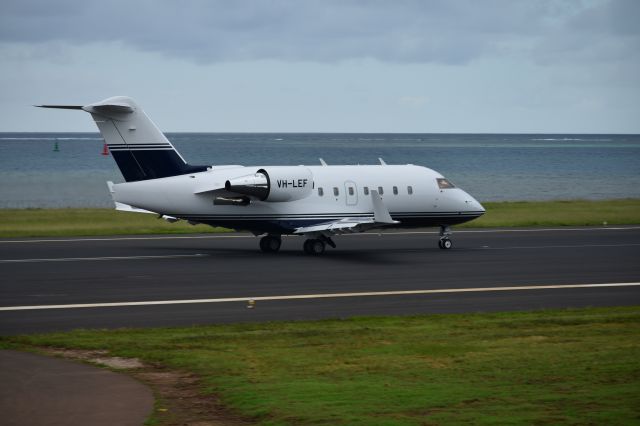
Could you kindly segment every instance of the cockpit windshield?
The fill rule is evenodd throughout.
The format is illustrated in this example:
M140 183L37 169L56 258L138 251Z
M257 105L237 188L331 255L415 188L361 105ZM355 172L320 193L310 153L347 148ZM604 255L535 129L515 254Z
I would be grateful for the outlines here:
M438 187L441 189L448 189L455 188L455 185L448 180L444 178L437 178Z

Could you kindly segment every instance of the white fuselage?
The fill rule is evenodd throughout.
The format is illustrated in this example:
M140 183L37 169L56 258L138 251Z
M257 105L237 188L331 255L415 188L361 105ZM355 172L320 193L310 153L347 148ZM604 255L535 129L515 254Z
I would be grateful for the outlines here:
M284 168L295 174L297 168L304 168L312 173L311 191L304 198L285 202L261 201L252 197L249 205L214 205L215 198L237 195L224 189L227 180L252 174L259 170L271 168L262 166L231 166L213 167L204 172L143 181L115 184L114 200L119 202L165 215L197 222L256 231L288 233L300 226L325 222L342 218L371 216L373 208L369 191L374 190L379 192L392 218L400 222L398 227L439 226L465 222L484 214L484 209L479 202L460 188L440 188L437 181L442 175L428 168L412 165L361 165L355 166L289 166Z

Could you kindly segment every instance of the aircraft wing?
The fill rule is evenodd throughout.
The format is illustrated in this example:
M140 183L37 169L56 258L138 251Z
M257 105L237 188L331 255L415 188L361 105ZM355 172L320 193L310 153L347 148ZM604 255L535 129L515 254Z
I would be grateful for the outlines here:
M385 226L376 224L373 218L345 218L332 221L317 225L297 228L293 233L300 234L327 233L332 235L349 233L362 232L377 226Z
M401 223L392 219L380 196L376 190L370 191L373 208L373 215L370 217L362 217L344 218L337 220L331 221L316 225L298 228L293 232L297 234L326 233L331 234L341 234L348 233L363 232L370 229Z

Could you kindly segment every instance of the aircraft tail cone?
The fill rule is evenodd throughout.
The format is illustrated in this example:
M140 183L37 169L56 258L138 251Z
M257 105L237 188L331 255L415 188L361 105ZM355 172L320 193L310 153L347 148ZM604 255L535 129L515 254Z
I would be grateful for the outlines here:
M110 155L109 154L109 152L108 147L106 143L104 143L103 148L101 155L106 156Z

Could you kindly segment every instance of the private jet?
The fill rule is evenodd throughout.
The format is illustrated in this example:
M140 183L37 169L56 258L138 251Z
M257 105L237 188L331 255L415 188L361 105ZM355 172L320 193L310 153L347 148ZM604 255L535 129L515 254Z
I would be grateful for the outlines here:
M381 159L378 165L329 165L321 159L318 166L250 166L228 165L201 166L189 164L132 98L120 96L87 105L36 105L43 108L82 110L90 113L124 178L125 183L106 182L117 210L156 214L170 222L184 220L192 224L204 224L251 232L260 237L259 246L263 252L272 253L280 251L282 234L304 236L303 251L314 256L324 253L327 246L336 247L333 237L337 235L364 232L380 228L440 227L438 244L441 249L452 249L451 226L470 221L484 214L485 210L479 202L436 171L417 165L388 165Z

